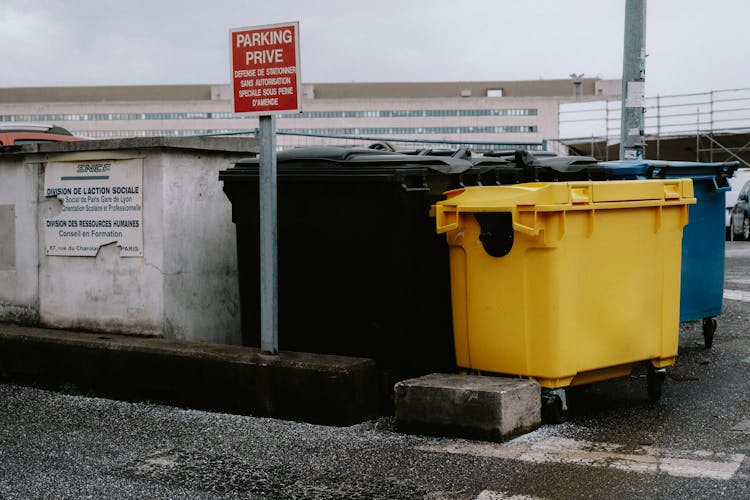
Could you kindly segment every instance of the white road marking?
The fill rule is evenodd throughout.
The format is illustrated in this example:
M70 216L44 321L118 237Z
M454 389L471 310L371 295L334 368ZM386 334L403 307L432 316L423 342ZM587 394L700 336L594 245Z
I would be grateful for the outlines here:
M477 496L475 500L544 500L538 497L533 497L525 495L513 495L509 496L504 492L500 492L488 490L484 490Z
M742 285L746 285L750 284L750 278L740 278L730 277L732 278L727 278L726 283L738 284Z
M750 291L740 290L729 290L725 289L723 295L725 299L742 301L746 302L750 302Z
M580 465L602 468L611 468L629 472L649 474L665 474L681 477L727 480L731 479L737 471L745 458L744 454L729 454L701 450L693 451L670 450L644 446L630 452L625 452L623 445L553 437L549 437L535 442L513 443L500 443L457 442L446 444L419 446L419 450L441 453L462 454L483 457L517 460L534 463L560 463Z

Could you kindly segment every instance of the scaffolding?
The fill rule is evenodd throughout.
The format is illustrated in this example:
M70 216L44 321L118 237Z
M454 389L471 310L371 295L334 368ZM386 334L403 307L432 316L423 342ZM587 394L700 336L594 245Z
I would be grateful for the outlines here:
M662 159L664 142L687 141L691 140L695 143L688 148L694 157L685 159L700 161L722 161L728 159L739 160L745 167L750 167L750 88L714 90L707 92L658 96L646 98L645 130L650 158ZM586 148L592 156L607 160L616 158L610 147L620 143L621 100L610 100L561 104L558 117L560 137L552 140L579 151Z

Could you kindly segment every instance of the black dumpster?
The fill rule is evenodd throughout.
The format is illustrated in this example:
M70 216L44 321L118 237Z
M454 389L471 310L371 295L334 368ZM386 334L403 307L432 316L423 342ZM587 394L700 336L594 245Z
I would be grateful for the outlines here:
M471 156L470 160L474 166L480 169L481 184L485 186L498 185L511 185L520 183L595 180L606 180L610 177L607 169L599 166L596 158L577 156L558 156L553 153L545 151L511 150L491 151Z
M480 174L481 184L485 186L517 184L523 181L523 169L518 167L514 161L512 156L494 156L486 155L478 155L471 158L472 164L480 170Z
M403 154L396 152L361 148L317 147L278 152L277 159L278 216L278 349L373 358L378 363L388 392L396 380L435 371L455 369L451 313L448 249L444 238L436 234L429 213L431 205L443 198L442 192L479 182L478 170L467 160L446 155ZM259 158L248 158L219 173L223 188L231 203L237 238L243 344L256 347L260 345L259 224Z

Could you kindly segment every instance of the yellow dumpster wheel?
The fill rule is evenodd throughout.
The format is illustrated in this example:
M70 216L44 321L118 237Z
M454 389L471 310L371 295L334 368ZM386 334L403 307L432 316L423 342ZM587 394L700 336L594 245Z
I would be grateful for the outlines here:
M659 401L661 397L663 384L666 377L666 368L656 368L649 362L646 380L648 399L650 402L655 403Z
M568 415L568 406L565 386L553 389L547 388L542 388L541 399L541 414L543 422L550 424L559 424L567 421ZM648 361L647 366L646 386L649 403L656 403L661 399L663 385L666 378L666 368L656 368Z
M572 386L552 388L541 387L541 413L542 421L547 424L560 424L567 421L569 410L566 390ZM663 385L666 378L666 367L660 368L655 368L651 362L646 362L647 366L646 387L647 391L648 401L652 403L656 403L661 399ZM507 375L485 372L475 369L464 369L458 369L458 373L470 376L496 376L507 377ZM529 377L518 377L525 379ZM585 385L575 387L585 387Z
M552 389L546 388L542 388L541 399L541 413L542 419L545 423L554 424L559 424L565 422L568 416L568 410L566 393L565 388L558 388Z

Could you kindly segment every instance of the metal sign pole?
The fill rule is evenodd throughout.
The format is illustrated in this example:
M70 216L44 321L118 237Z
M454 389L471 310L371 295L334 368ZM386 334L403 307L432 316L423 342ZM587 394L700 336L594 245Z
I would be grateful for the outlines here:
M261 351L266 354L278 354L278 266L277 257L278 253L277 230L277 173L275 123L275 115L260 115L259 120L260 158L259 168L260 228L260 275Z

